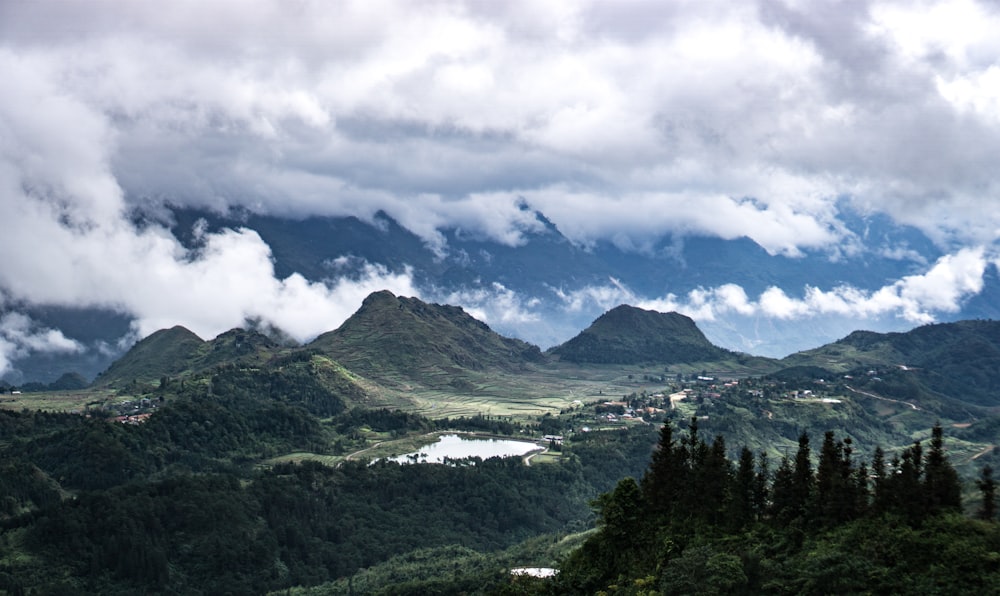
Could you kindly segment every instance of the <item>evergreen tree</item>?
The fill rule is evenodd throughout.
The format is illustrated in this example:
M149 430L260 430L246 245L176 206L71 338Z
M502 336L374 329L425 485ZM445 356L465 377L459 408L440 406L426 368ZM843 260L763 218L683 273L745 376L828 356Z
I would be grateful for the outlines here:
M811 460L810 441L807 433L803 432L800 436L798 442L798 448L795 458L792 473L792 506L796 517L806 517L813 495L814 477Z
M977 517L982 520L995 521L997 509L996 502L996 483L993 477L993 468L987 464L981 471L980 477L976 482L977 486L981 493L982 501L981 507L977 512Z
M730 512L730 523L732 528L741 529L756 519L757 507L757 501L755 495L757 488L757 476L755 468L755 459L752 452L748 447L744 446L741 451L733 484Z
M837 512L839 501L843 499L839 468L842 456L842 446L834 441L834 435L833 431L827 431L824 436L824 441L821 447L819 460L816 475L816 498L815 517L825 523L831 524L840 520Z
M814 511L818 520L828 525L835 525L855 518L860 514L862 496L851 458L852 450L850 438L835 442L832 430L825 433L816 476L816 498Z
M770 510L771 518L779 525L786 523L798 516L796 501L792 466L788 458L783 457L775 473L771 492L772 496Z
M705 451L704 460L699 466L700 484L702 488L702 509L704 519L714 526L720 524L728 507L729 491L732 480L732 473L731 464L727 456L724 438L720 435L713 440L710 448Z
M924 474L924 488L926 513L932 515L945 510L961 510L961 487L957 473L948 461L944 452L943 441L943 432L940 424L936 424L932 430L931 448L927 456Z
M894 458L893 463L894 472L887 483L889 503L889 510L901 514L912 523L917 523L924 518L925 510L925 502L922 479L922 450L918 441L913 446L903 451L901 459Z
M771 477L768 458L765 452L761 451L758 455L757 462L757 469L754 480L753 499L753 511L758 519L763 517L766 512L769 505L770 495L770 488Z
M669 515L673 509L677 500L678 488L684 486L687 480L686 471L674 440L671 424L667 422L661 427L658 445L652 456L649 467L643 477L641 487L645 498L654 514L661 518Z
M886 512L890 509L890 495L888 487L888 479L885 461L885 456L881 446L877 446L873 452L872 467L873 484L872 509L874 513L879 514Z

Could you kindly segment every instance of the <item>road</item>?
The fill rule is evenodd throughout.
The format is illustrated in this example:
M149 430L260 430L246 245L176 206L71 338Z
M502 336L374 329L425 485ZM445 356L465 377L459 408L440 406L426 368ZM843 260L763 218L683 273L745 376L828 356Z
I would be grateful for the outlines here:
M864 395L872 398L895 403L907 405L914 410L920 410L922 409L912 403L900 400L897 400L880 396L872 393L855 389L850 386L844 385L848 390L858 394Z

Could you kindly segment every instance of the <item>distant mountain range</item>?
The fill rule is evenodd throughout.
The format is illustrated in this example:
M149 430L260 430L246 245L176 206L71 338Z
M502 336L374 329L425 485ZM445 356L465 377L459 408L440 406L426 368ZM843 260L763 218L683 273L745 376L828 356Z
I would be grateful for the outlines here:
M436 249L386 215L378 214L372 223L349 217L292 220L250 213L221 214L176 209L168 214L172 232L187 247L196 248L200 239L195 229L213 231L231 227L254 229L271 249L276 276L282 279L296 272L311 281L362 275L366 266L376 265L390 272L409 272L425 300L459 304L484 316L497 331L546 348L561 344L603 312L621 303L637 304L671 295L683 299L691 292L733 284L753 299L770 287L781 288L792 296L801 295L807 286L829 290L844 284L869 293L908 275L921 273L944 252L916 229L898 226L884 217L842 213L841 218L866 247L836 255L818 251L795 257L770 254L747 237L727 239L692 236L670 236L646 247L627 247L604 241L585 246L572 242L540 212L530 212L542 224L537 232L526 232L519 245L510 246L468 234L460 229L442 230L445 250ZM131 317L107 310L11 305L42 326L59 330L85 348L80 352L54 354L24 350L4 378L10 382L51 381L70 371L91 379L127 349ZM891 315L859 321L849 316L825 315L788 319L722 312L698 322L703 332L715 344L734 351L777 357L829 342L861 327L881 332L907 330L915 324ZM937 313L946 320L1000 317L1000 276L990 267L982 291L964 301L961 311ZM508 316L511 309L524 309L530 316Z
M484 385L501 384L525 371L563 370L567 367L622 366L660 371L678 367L732 370L806 378L859 377L859 384L877 382L880 394L927 400L953 408L997 408L1000 404L1000 321L966 321L923 326L905 333L855 332L838 341L779 360L741 354L712 345L689 317L623 306L609 310L571 340L544 352L528 343L500 335L458 307L428 303L383 291L370 294L359 310L340 327L303 346L284 345L256 331L235 329L207 342L181 326L159 331L139 342L97 378L96 386L123 388L135 383L156 384L229 366L253 369L279 368L289 361L313 361L310 375L322 377L320 384L358 401L376 398L382 391L441 390L474 394Z

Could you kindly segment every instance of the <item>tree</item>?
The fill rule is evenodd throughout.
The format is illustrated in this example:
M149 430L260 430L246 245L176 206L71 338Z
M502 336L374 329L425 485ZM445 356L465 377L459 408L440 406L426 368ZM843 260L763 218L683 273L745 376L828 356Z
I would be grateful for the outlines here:
M734 529L740 529L756 519L756 500L755 496L756 482L755 459L752 452L748 447L744 446L741 451L733 484L732 496L730 506L730 523Z
M685 469L673 437L672 427L669 422L661 426L659 442L657 448L653 453L649 467L642 480L642 487L643 493L653 512L662 517L670 514L676 504L678 488L684 485L686 481Z
M940 424L935 424L932 430L931 448L927 456L924 474L924 493L926 497L926 512L932 515L947 510L961 510L961 487L957 473L948 461L944 452L943 441L943 432Z
M889 480L887 475L884 452L880 446L877 446L874 451L872 461L873 490L872 505L873 513L880 514L889 510L890 506L890 495L888 487Z
M774 475L772 488L771 511L772 519L780 525L794 519L798 514L793 483L793 472L791 464L787 457L783 457Z
M982 495L982 503L980 508L977 512L977 517L982 520L993 521L996 519L997 506L996 505L996 482L993 478L993 468L987 464L981 471L980 478L975 482Z
M792 473L792 505L796 513L795 517L803 517L807 514L807 510L813 493L814 478L811 461L810 442L808 434L803 431L798 441L798 448L795 458Z

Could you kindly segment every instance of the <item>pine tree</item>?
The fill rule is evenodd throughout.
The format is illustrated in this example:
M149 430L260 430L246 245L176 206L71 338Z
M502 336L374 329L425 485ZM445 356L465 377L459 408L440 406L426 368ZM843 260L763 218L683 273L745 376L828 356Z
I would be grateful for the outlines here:
M795 517L806 517L809 509L813 494L814 480L808 434L803 431L798 441L798 449L795 457L792 475L792 505L796 513Z
M840 444L834 441L834 434L831 430L824 433L824 440L820 450L820 455L816 473L816 486L815 517L825 523L831 524L838 521L837 509L840 507L838 501L843 498L840 493L843 489L840 482L840 464L842 456L842 449Z
M753 501L753 509L757 518L763 517L769 505L771 476L767 454L763 450L758 454L757 463L757 469L754 480Z
M676 505L679 487L683 487L687 480L687 471L681 460L678 448L673 438L673 429L668 421L661 427L659 442L657 448L653 453L649 467L642 480L642 487L643 494L653 513L662 518L670 515Z
M947 510L961 510L961 488L958 475L948 461L944 452L943 441L943 432L940 424L936 424L932 430L931 448L927 456L924 472L924 492L926 501L925 506L926 513L932 515Z
M796 505L793 470L788 457L783 457L775 473L771 492L772 496L770 510L773 521L780 525L792 520L800 515Z
M891 504L890 509L904 516L912 523L919 523L925 516L925 501L922 486L922 450L918 441L913 446L903 451L901 459L894 467L896 473L892 476L889 484Z
M707 450L703 461L699 467L700 483L702 490L701 497L702 507L706 521L713 525L718 525L722 520L728 506L729 492L732 481L732 471L731 464L727 456L724 438L720 435L713 440L711 446Z
M996 497L996 483L993 477L993 468L987 464L981 471L980 479L976 481L977 486L981 493L982 497L982 503L980 508L977 512L977 517L982 520L995 521L997 512Z
M756 503L755 492L757 488L756 481L755 459L752 451L745 446L741 449L733 484L730 513L730 523L732 528L741 529L756 519Z
M879 514L884 513L890 509L889 493L887 472L884 457L884 452L879 445L874 450L872 462L873 489L872 504L872 509L874 513Z

